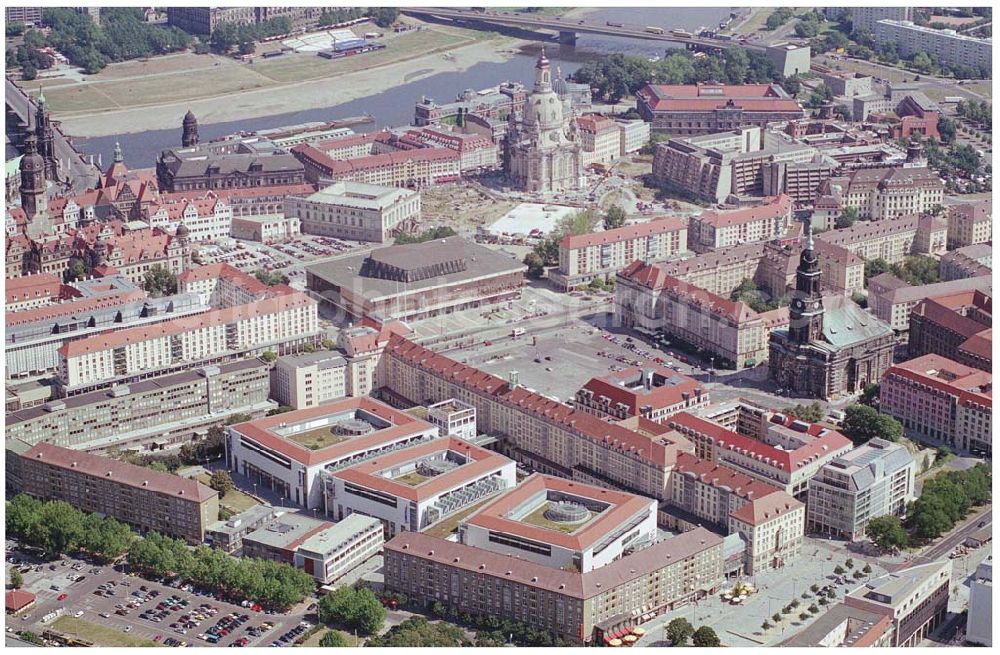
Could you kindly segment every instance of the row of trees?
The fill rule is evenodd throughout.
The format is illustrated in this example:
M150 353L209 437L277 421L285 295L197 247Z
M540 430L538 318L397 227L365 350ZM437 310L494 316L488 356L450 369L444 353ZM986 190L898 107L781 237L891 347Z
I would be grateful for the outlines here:
M391 26L399 17L400 9L393 7L372 7L368 8L358 7L333 8L328 7L322 12L318 21L318 26L324 27L368 16L378 26L384 28Z
M366 643L365 647L437 647L448 648L473 646L461 628L446 622L432 622L423 617L414 616L393 627L383 635L370 638ZM476 642L476 646L484 645Z
M889 515L871 519L866 526L866 535L878 547L889 550L905 548L915 540L934 539L949 531L975 507L991 502L991 472L986 464L980 463L973 468L962 471L948 471L940 473L924 483L921 496L908 506L905 524L899 517Z
M50 557L81 553L103 562L113 561L127 553L129 563L138 573L155 578L178 578L222 594L231 599L252 599L268 607L282 610L300 601L316 587L312 576L287 564L257 559L237 559L221 551L203 545L191 550L184 541L151 532L144 538L140 538L125 524L95 513L87 514L62 501L44 502L20 493L7 504L6 531L28 545L40 548Z
M614 103L633 94L647 83L662 84L692 84L698 82L713 81L731 84L774 82L798 85L798 81L789 82L761 52L732 47L723 54L696 58L689 51L677 51L658 61L650 62L646 58L616 54L583 65L573 73L573 81L590 84L596 97Z
M128 526L113 519L83 512L63 501L44 502L24 494L19 494L7 504L6 527L7 534L16 537L29 546L42 549L48 557L54 557L67 553L85 552L101 562L113 561L125 553L133 542L134 535Z
M61 52L74 64L82 67L89 74L97 73L109 63L169 53L186 49L192 42L190 35L176 28L166 28L144 22L141 10L137 8L112 7L102 9L100 25L94 24L90 17L68 8L49 8L43 14L43 23L51 28L45 42Z
M517 621L484 615L475 615L464 612L440 602L435 602L431 608L431 613L439 618L458 624L472 627L477 629L475 645L481 647L502 646L512 643L518 646L537 647L563 647L569 645L563 638L549 631L533 627Z
M279 271L268 271L262 268L254 271L254 276L261 282L269 286L273 286L281 284L289 284L289 277L285 274Z
M871 278L887 272L903 280L912 285L917 286L936 283L940 280L937 261L933 257L924 255L907 256L902 264L896 263L890 264L885 260L879 257L865 261L864 277L866 285Z
M372 635L382 629L386 615L386 609L372 591L366 587L355 588L344 586L338 588L322 597L318 605L318 616L320 621L329 625L334 625L364 635Z
M990 103L984 101L964 100L958 103L956 107L957 114L966 118L973 122L981 124L988 128L991 128L992 122L992 107Z
M786 7L780 7L773 12L767 19L765 25L767 30L774 30L788 22L794 15L793 9Z
M209 40L209 45L213 51L223 54L229 53L234 47L238 47L240 54L249 54L254 51L256 42L267 38L289 34L292 30L292 23L290 17L283 16L256 23L244 24L222 23L214 28Z
M394 242L396 245L427 242L432 240L441 239L457 235L457 232L452 228L448 226L438 226L424 231L420 234L412 235L405 233L400 234L396 236Z

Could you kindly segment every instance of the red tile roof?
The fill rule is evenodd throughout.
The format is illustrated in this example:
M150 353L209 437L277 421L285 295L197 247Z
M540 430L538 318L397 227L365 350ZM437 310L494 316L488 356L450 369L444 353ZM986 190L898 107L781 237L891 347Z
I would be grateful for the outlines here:
M680 473L696 479L703 483L716 488L724 487L739 497L747 499L762 498L768 495L781 491L778 487L766 483L739 472L724 465L708 460L699 458L689 453L683 453L678 456L674 470L675 474Z
M454 437L443 437L371 459L333 473L334 477L371 489L416 502L424 501L440 494L471 483L498 470L511 462L508 458ZM415 486L396 481L380 474L384 470L437 453L446 453L448 450L469 458L466 464L435 476Z
M5 608L7 612L12 613L18 612L35 602L36 596L29 592L19 589L5 591Z
M357 451L367 449L396 440L401 437L418 433L430 428L431 424L366 397L354 397L315 407L304 409L233 425L231 429L260 444L306 466L317 466ZM357 409L362 409L392 423L389 427L316 450L311 450L275 433L271 430L283 424L290 424Z
M201 502L218 495L216 491L195 480L180 477L171 473L159 472L149 468L130 464L116 459L70 449L41 441L20 456L28 460L39 461L58 468L69 469L93 477L107 479L133 487L140 487L149 491L172 496L195 502Z
M783 193L778 196L766 198L763 205L730 211L708 210L692 218L695 221L711 225L717 228L754 222L759 220L770 219L783 216L790 216L792 205L792 199Z
M5 281L6 303L10 304L45 298L58 299L61 295L63 285L59 277L50 273L36 273L14 278L10 278ZM69 292L76 291L71 287L66 287Z
M677 217L662 216L645 222L633 224L610 230L579 235L567 235L561 240L560 247L568 249L576 249L619 242L644 237L687 229L687 222ZM682 242L681 247L687 247Z
M533 474L516 486L468 517L465 522L486 529L515 535L544 543L548 543L572 550L584 550L598 543L612 531L652 504L651 499L627 493L540 474ZM548 491L555 491L610 504L608 508L573 533L566 533L507 518L516 509L536 495Z
M133 290L126 292L105 296L79 299L70 302L60 303L39 307L33 309L13 312L9 311L5 313L5 323L8 328L38 321L53 320L61 316L80 315L101 309L129 303L146 298L146 293L140 290Z
M270 286L258 280L255 276L244 272L226 263L213 263L192 268L185 271L179 276L179 281L183 284L188 284L209 279L217 279L224 280L235 286L239 287L259 298L263 298L272 295L278 295L289 292L290 288L285 285Z
M365 171L404 164L408 162L435 161L451 160L458 163L460 156L457 151L447 148L425 148L396 152L379 154L344 160L337 160L333 159L325 153L310 145L302 144L296 146L291 149L299 159L308 161L325 170L328 175L347 175L351 173Z
M666 291L690 304L706 308L710 312L723 316L736 323L754 320L759 315L743 302L732 301L674 277L666 274L658 264L647 264L639 259L618 274L620 277L655 291Z
M390 340L385 353L440 379L459 385L477 394L490 397L532 415L546 419L574 433L617 450L633 453L640 458L662 466L669 466L674 444L668 439L648 437L550 399L519 386L512 390L506 381L473 367L455 361L443 355L437 353L395 334Z
M708 393L699 381L658 365L651 365L641 368L631 368L611 373L605 376L592 378L581 388L592 392L595 400L601 396L609 398L613 404L621 403L627 406L631 415L639 415L641 407L650 406L655 410L680 404L685 402L685 395L692 401L698 397L695 391L699 391L707 401ZM660 386L654 386L647 391L642 384L642 378L645 370L665 379L667 383ZM630 384L638 382L638 386L630 388L618 383L623 381Z
M773 520L779 516L795 512L803 512L805 505L783 491L779 491L761 498L753 499L729 515L735 519L751 525L759 525Z
M897 377L929 387L955 397L963 404L970 402L987 407L992 406L992 378L991 373L956 362L937 354L929 354L891 366L883 376L883 381Z
M794 112L804 115L804 111L795 99L782 96L776 89L776 85L766 84L727 85L711 84L681 85L656 85L648 84L636 93L640 101L654 111L709 111L726 107L729 102L745 111L786 112Z

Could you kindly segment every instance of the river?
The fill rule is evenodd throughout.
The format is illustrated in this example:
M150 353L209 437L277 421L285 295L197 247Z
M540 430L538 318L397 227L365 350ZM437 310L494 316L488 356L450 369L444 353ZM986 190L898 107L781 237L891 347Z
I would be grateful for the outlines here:
M396 86L380 93L327 108L306 110L238 121L198 125L200 138L205 141L243 130L251 131L314 121L325 121L370 113L375 119L375 123L353 127L358 131L405 125L412 121L414 105L423 95L448 103L464 89L480 89L494 86L506 80L519 80L530 85L539 44L531 44L505 62L477 64L463 71L441 73L412 83ZM613 53L651 57L662 56L665 50L683 46L635 39L594 35L580 35L575 46L546 45L546 53L553 67L559 67L564 75L569 75L582 63ZM712 27L727 17L732 9L727 7L676 8L621 7L597 9L585 13L587 22L617 21L630 24L657 25L669 29L679 28L693 31L701 26ZM85 154L102 155L105 167L110 161L116 142L120 142L126 163L135 168L152 167L160 150L180 146L181 129L179 124L170 128L123 135L74 140L76 147Z

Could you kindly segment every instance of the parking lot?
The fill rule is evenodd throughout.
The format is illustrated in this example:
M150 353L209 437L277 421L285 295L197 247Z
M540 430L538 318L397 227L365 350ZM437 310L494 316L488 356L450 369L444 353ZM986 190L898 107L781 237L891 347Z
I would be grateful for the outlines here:
M95 567L79 560L65 559L51 563L28 558L22 553L16 553L19 564L29 561L33 569L24 572L24 589L37 595L36 607L23 617L7 621L12 630L30 630L39 635L50 628L92 641L111 631L130 637L134 646L151 644L209 646L266 646L299 627L306 630L304 610L288 614L272 614L220 600L189 587L177 588L127 575L111 567ZM291 645L294 639L290 638L283 645Z

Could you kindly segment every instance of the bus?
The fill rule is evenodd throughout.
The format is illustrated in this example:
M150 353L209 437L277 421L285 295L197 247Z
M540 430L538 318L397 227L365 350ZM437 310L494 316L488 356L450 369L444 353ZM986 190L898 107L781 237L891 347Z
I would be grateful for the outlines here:
M650 26L645 27L645 32L655 34L661 35L665 33L664 29L660 27Z
M682 29L675 29L670 31L671 35L682 38L690 39L694 36L692 34Z
M521 336L525 334L525 329L523 328L517 327L512 329L511 334L511 338L516 338Z

